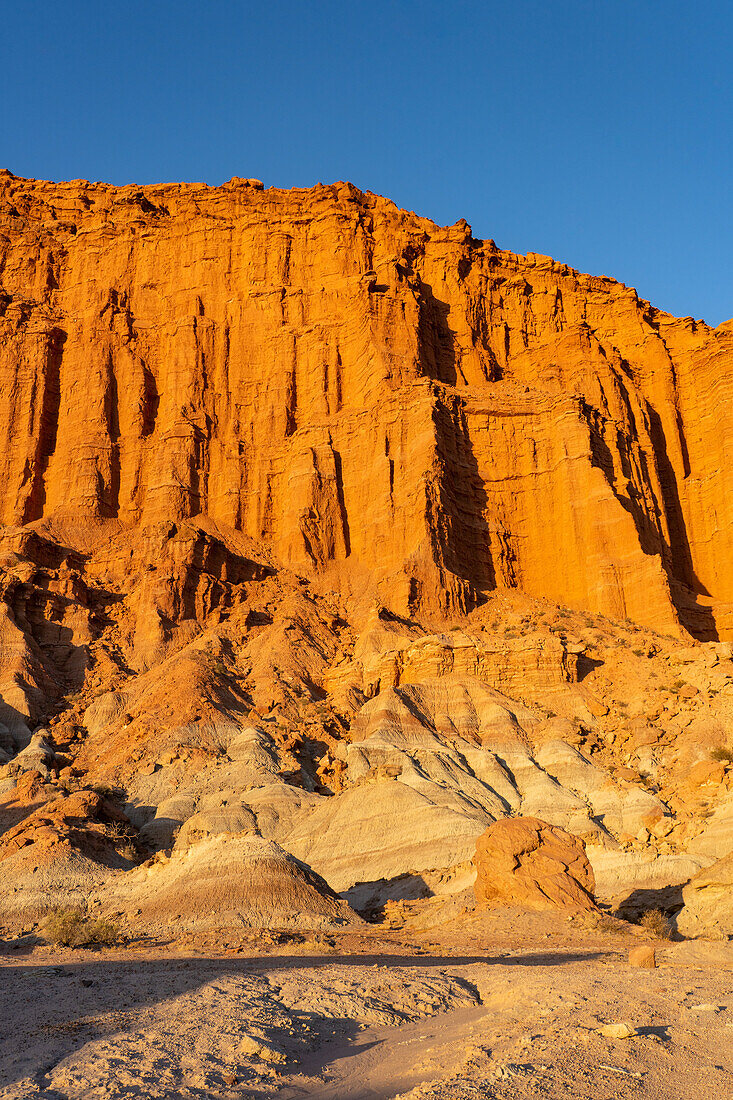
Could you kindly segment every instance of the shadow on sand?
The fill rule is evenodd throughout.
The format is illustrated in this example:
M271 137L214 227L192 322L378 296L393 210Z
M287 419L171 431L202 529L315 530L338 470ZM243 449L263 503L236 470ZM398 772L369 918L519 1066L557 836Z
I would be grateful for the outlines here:
M78 952L73 958L38 962L35 957L18 958L16 943L0 943L0 1010L6 1020L17 1019L21 1029L32 1020L33 1036L24 1033L22 1044L15 1029L8 1028L0 1039L0 1089L27 1077L42 1079L52 1066L90 1041L134 1028L138 1011L196 990L219 979L271 977L288 970L317 971L326 968L364 970L370 968L411 970L421 972L458 969L473 965L547 967L587 962L604 956L604 952L532 952L501 956L474 954L461 955L357 954L240 956L224 958L193 956L142 958L136 953L123 951L102 957ZM353 1021L338 1021L343 1031L352 1027L354 1038L359 1026Z

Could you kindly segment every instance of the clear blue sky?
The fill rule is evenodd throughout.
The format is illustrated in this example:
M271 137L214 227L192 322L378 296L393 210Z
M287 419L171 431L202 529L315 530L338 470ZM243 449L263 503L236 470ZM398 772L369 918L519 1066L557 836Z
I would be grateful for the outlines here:
M0 164L19 175L56 179L80 177L117 183L199 180L215 184L239 174L284 187L347 179L447 225L465 216L477 236L494 238L502 248L548 253L581 269L622 279L663 309L717 323L733 316L733 3L729 0L509 0L477 2L318 0L155 0L115 3L83 0L4 2L0 7Z

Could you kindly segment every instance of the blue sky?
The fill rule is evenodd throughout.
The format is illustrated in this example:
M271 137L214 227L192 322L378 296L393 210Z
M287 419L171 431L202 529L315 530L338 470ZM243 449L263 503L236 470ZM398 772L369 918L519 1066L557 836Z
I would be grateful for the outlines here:
M0 166L24 176L146 183L181 179L219 183L234 175L259 177L268 185L288 187L347 179L447 225L465 216L477 236L494 238L502 248L547 253L585 271L621 278L661 308L716 324L733 316L733 5L730 1L624 0L509 0L480 2L283 0L210 0L109 4L82 0L0 4Z

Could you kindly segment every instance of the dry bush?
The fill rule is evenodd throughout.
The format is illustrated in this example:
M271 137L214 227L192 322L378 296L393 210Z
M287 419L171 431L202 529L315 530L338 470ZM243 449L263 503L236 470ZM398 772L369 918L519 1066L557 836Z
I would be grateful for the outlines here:
M601 911L589 912L583 915L583 922L589 930L596 932L617 935L624 935L628 933L629 929L624 927L624 922L619 919Z
M658 939L664 939L668 940L672 938L673 931L673 927L667 916L658 909L649 909L643 913L638 922L641 927L651 936Z
M711 758L715 761L723 763L733 763L733 750L721 746L711 749L710 754Z
M41 934L46 942L55 946L73 947L92 946L110 946L120 941L120 932L118 926L112 921L102 918L89 918L82 909L78 908L54 909L48 916L41 927Z

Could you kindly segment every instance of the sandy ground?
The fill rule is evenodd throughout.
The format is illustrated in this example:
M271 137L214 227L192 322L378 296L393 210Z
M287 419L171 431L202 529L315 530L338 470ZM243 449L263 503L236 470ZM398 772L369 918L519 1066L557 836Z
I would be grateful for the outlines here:
M0 1035L0 1097L58 1100L115 1098L278 1098L325 1097L359 1100L441 1098L652 1098L696 1100L733 1096L733 944L693 941L659 944L657 970L632 969L626 957L639 936L601 933L555 918L502 913L421 934L370 932L272 944L201 937L198 942L138 943L111 950L53 950L22 940L2 943L0 954L3 1029ZM603 1038L598 1029L608 1023L626 1023L634 1034L624 1039Z

